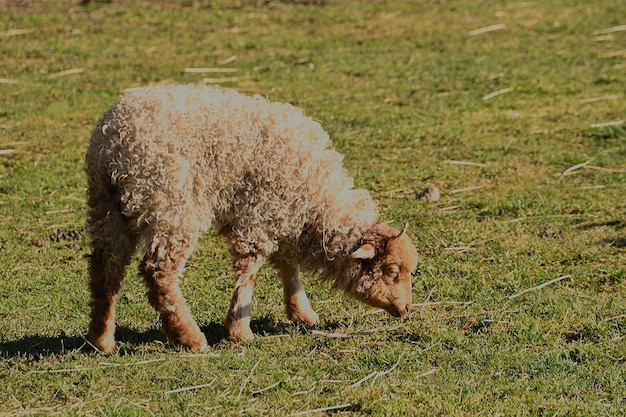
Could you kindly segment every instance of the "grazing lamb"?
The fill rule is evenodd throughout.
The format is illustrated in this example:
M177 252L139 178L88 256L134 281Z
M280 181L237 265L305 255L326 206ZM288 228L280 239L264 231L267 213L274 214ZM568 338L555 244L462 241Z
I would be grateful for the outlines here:
M214 224L229 241L237 277L225 324L231 341L251 340L250 313L255 276L266 260L276 267L283 285L286 310L289 319L313 326L319 321L305 294L298 269L321 271L321 277L354 298L400 317L408 313L411 302L411 275L417 264L417 250L404 231L378 222L377 206L366 191L353 188L353 181L342 168L342 155L329 148L329 138L320 125L295 107L204 85L146 87L125 95L105 113L94 129L86 156L89 204L87 227L91 237L92 254L89 259L91 310L88 338L99 351L108 352L115 350L115 306L124 271L137 247L145 254L139 268L147 286L149 303L159 312L163 330L169 340L196 351L207 347L207 341L192 316L179 287L179 276L200 235Z

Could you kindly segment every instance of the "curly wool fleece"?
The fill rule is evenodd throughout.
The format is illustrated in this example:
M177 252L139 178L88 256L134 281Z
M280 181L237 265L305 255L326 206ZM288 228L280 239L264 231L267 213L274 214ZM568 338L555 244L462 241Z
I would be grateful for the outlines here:
M342 167L342 154L328 148L331 141L319 123L304 115L302 110L289 104L271 102L259 96L250 97L208 86L176 85L143 88L125 96L104 115L94 132L87 157L87 171L91 188L116 186L122 213L131 220L130 227L142 236L145 244L154 247L153 232L186 229L192 234L205 231L213 223L227 227L234 244L233 251L238 254L260 253L267 257L286 244L308 258L318 258L322 251L329 260L355 247L360 236L378 220L377 206L366 191L353 189L353 181Z

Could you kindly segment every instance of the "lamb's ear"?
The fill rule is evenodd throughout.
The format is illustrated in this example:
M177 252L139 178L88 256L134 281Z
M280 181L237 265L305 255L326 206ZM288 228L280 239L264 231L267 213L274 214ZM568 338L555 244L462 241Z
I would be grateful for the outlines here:
M374 246L368 243L366 243L361 246L353 252L350 256L350 258L355 259L371 259L375 256L376 252Z

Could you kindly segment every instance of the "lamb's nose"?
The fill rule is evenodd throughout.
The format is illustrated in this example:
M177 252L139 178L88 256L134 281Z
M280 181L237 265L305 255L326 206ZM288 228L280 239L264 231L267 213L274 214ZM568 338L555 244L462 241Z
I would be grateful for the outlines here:
M410 312L411 306L410 304L406 304L402 310L401 311L401 316L405 316L406 315Z
M410 309L410 304L403 305L405 306L392 305L386 308L385 308L389 313L390 314L395 317L402 317L408 314Z
M396 308L397 316L399 317L403 317L407 315L409 313L410 309L410 304L407 304L403 306L399 306Z

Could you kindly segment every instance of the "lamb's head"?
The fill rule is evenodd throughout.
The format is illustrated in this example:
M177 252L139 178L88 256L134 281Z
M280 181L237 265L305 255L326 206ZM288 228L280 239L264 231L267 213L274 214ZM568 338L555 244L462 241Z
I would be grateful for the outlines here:
M364 235L363 242L349 257L350 284L343 288L347 294L356 299L372 306L384 309L393 316L399 317L408 314L411 304L411 276L417 265L417 251L413 243L406 233L407 226L401 231L385 224L379 223Z

